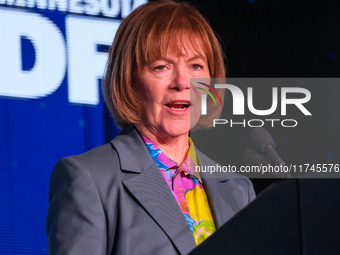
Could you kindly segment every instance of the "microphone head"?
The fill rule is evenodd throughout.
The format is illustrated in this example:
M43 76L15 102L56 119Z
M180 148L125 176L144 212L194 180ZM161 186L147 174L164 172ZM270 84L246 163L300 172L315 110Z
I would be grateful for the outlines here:
M244 151L243 156L243 162L247 165L257 165L255 166L262 165L267 165L271 164L271 161L263 154L257 151L252 148L248 148Z
M264 153L265 148L269 145L272 145L274 149L275 147L275 143L272 137L268 131L266 129L262 128L258 127L260 128L253 128L251 131L249 136L250 144L252 147L254 149L262 153Z

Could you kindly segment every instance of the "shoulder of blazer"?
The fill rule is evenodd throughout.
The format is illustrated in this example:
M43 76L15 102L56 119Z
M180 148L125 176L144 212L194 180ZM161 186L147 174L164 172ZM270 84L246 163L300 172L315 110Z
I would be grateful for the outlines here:
M58 164L71 165L76 165L75 169L79 171L84 171L90 173L91 177L95 179L104 175L108 174L112 175L113 174L117 174L117 171L113 171L119 167L119 161L118 154L110 143L107 143L81 154L67 157L63 158L57 162L56 167Z
M62 165L65 167L70 166L75 171L81 171L89 173L95 184L105 185L106 180L114 178L114 181L119 183L122 178L126 177L125 172L142 172L150 167L154 163L137 131L133 127L129 126L121 130L123 131L110 142L90 150L84 153L77 155L66 157L58 161L55 168Z

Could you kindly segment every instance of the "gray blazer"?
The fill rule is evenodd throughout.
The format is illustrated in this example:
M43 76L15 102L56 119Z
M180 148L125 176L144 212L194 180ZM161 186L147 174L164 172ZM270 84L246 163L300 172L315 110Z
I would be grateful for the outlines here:
M192 233L182 212L161 173L151 157L138 133L130 126L109 143L80 155L64 158L58 161L52 173L49 194L49 206L47 218L47 232L49 247L49 254L67 255L65 254L94 255L115 254L122 255L163 254L168 255L189 253L196 245ZM256 196L251 183L247 178L229 178L202 178L207 195L212 208L216 226L220 227ZM216 165L216 163L197 150L197 156L201 165Z

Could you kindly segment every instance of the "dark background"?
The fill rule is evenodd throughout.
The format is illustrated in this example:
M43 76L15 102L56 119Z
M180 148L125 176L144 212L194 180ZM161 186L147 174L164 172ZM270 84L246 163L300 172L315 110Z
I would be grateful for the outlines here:
M187 1L200 10L208 20L210 24L221 40L227 59L228 74L232 77L339 77L340 64L338 59L339 55L339 44L340 6L339 2L334 0L324 1L262 0L231 0L227 1L219 0L212 1L196 0Z
M193 0L188 2L200 10L207 19L219 38L226 56L227 77L247 77L251 78L262 77L289 77L294 78L327 77L339 77L340 65L339 57L340 53L340 5L338 1L248 0L213 1ZM295 129L273 128L269 130L276 143L277 150L287 163L340 163L339 145L340 141L339 132L340 125L338 117L340 113L340 106L338 98L340 91L340 86L328 86L321 84L308 88L312 94L312 98L307 107L313 114L313 121L305 120ZM229 162L236 164L242 160L243 151L248 147L248 138L249 128L234 128L228 130L223 138L219 137L211 140L209 145L196 143L200 149L213 158L226 157ZM268 179L252 179L256 192L259 193L275 180ZM225 144L223 152L217 152L208 148L219 146L221 142ZM265 94L269 91L262 88L254 88L254 92ZM233 116L223 113L222 118L229 119Z

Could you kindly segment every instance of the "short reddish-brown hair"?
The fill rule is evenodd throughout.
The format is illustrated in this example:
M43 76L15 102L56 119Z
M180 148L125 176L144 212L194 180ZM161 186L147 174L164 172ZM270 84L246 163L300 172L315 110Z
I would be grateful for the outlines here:
M169 50L175 53L182 54L183 48L181 41L185 37L189 38L193 47L197 51L202 50L207 60L211 77L217 78L221 78L225 77L225 68L222 50L220 45L213 31L203 16L194 8L186 3L178 3L168 0L162 1L150 2L141 6L136 9L126 18L122 22L118 29L109 53L109 58L104 79L102 85L104 99L110 111L114 116L118 125L123 126L126 124L136 124L141 122L142 118L142 105L138 98L132 84L134 76L140 73L144 65L148 64L166 55ZM213 102L208 102L208 115L200 119L200 124L206 126L221 113L221 107L213 107ZM222 100L224 97L224 91L220 90L219 93Z

